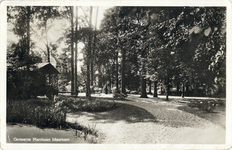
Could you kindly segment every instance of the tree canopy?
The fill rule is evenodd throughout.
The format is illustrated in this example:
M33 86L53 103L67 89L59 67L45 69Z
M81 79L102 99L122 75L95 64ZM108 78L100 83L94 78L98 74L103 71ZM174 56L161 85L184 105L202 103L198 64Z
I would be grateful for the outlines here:
M74 87L74 81L77 76L73 69L77 68L76 64L77 48L78 41L84 44L82 52L84 55L82 71L86 86L86 92L88 99L95 86L102 88L107 93L111 91L123 93L136 93L140 92L142 98L147 97L147 92L151 93L152 82L155 96L157 96L157 91L161 89L161 93L166 95L166 100L175 88L175 95L190 96L221 96L225 97L226 81L226 7L131 7L117 6L109 8L105 13L99 29L93 26L93 7L79 7L82 15L77 14L78 7L66 6L61 7L51 6L17 6L8 8L7 20L13 24L13 31L19 38L19 42L9 44L7 56L7 62L16 65L16 68L23 65L41 62L41 58L34 50L36 41L33 41L31 37L35 35L38 38L43 38L44 44L46 48L43 52L47 57L47 61L50 62L50 53L57 56L57 49L63 49L63 53L59 57L68 62L70 65L65 64L66 69L70 68L71 72L72 92ZM68 25L63 31L61 37L56 41L49 40L48 36L48 32L54 25L53 21L56 20L66 20ZM65 43L66 47L60 47L61 42Z

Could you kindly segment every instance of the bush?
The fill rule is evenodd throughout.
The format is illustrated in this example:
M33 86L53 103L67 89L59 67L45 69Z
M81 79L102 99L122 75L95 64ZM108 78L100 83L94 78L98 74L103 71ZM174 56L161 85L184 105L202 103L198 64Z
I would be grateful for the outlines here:
M203 111L212 112L215 110L218 105L218 101L216 100L191 100L188 104L188 106L193 108L196 107L203 110Z
M75 100L74 98L62 96L62 97L57 98L57 103L54 105L58 105L63 108L67 108L68 111L78 111L95 112L100 112L109 111L114 109L117 108L117 104L113 102L107 102L95 99L89 100L85 100L77 99Z
M42 128L45 127L49 127L56 128L65 127L66 123L65 121L66 119L66 110L60 107L56 107L54 103L50 101L45 100L33 99L29 99L31 100L22 101L24 100L18 101L20 100L14 101L8 101L7 106L7 122L20 123L32 124Z
M52 127L50 128L65 127L66 125L66 112L60 108L58 107L52 108L54 107L49 107L41 108L43 107L38 107L36 113L37 117L36 124L38 127Z
M65 128L67 127L66 120L66 112L75 111L97 112L101 112L108 111L115 109L119 106L114 102L108 102L94 99L90 100L85 100L77 99L70 97L61 96L56 98L56 102L51 101L47 100L35 99L23 100L19 100L11 101L13 100L8 100L7 105L7 123L19 123L32 124L37 126L38 127L42 128L46 127L57 128L61 128L59 127Z
M8 71L7 74L7 97L13 99L28 99L32 96L35 96L37 90L42 90L43 87L41 87L37 84L36 80L38 77L36 76L42 76L36 72L31 72L25 71L19 70L21 71Z
M114 99L125 99L127 96L127 94L121 93L114 93L113 96Z

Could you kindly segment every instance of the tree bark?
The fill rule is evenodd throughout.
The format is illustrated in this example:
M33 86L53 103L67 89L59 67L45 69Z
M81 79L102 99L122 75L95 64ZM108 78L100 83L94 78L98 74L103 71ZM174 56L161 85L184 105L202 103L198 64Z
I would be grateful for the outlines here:
M77 83L77 64L78 50L78 42L77 38L78 24L78 6L76 6L76 24L75 28L76 26L75 31L76 35L75 46L75 67L74 65L75 69L75 73L74 71L75 77L75 81L74 86L75 96L79 95L78 94L77 89L78 88Z
M141 94L140 98L149 98L147 97L146 88L146 80L142 75L141 80Z
M46 45L47 51L47 55L48 63L50 63L50 49L48 45L49 44Z
M115 71L116 77L116 90L118 93L119 90L119 86L118 88L119 83L118 76L118 51L116 51L116 73Z
M165 91L166 97L166 101L168 101L169 94L168 85L166 85L166 90Z
M73 15L73 10L74 12L73 7L75 6L71 6L71 92L73 95L74 89L74 30Z
M151 80L149 80L149 94L152 94L151 89Z
M30 23L31 11L31 7L29 6L27 6L27 53L29 56L30 50Z
M125 94L126 93L125 88L125 71L124 73L125 67L125 49L122 49L122 56L121 71L121 92Z
M87 74L86 72L87 76L87 83L86 87L87 85L86 90L86 99L90 100L91 99L91 95L90 82L90 64L91 50L92 40L92 36L90 33L89 38L88 44L87 57ZM92 20L92 6L90 6L90 26L91 28Z
M199 95L198 92L199 94L198 89L198 83L195 83L194 86L194 96L199 96Z
M91 54L90 67L90 85L93 86L94 76L93 62L93 56L94 58L93 54L93 50Z
M145 69L145 65L143 61L142 63L142 67L141 82L141 94L140 98L147 98L146 86L146 82L145 73L146 75ZM143 59L144 57L145 53L144 55L145 51L143 51L141 56L142 56Z
M189 96L189 84L190 83L186 82L186 96Z
M169 92L169 69L166 70L167 72L166 86L165 84L166 87L166 99L168 102Z
M103 88L102 83L102 74L101 67L102 66L98 65L98 72L99 70L98 79L98 86L99 88Z
M155 81L154 84L154 93L153 97L157 97L157 81Z
M179 88L180 90L179 86L179 82L177 82L177 89L176 94L179 95Z
M91 86L93 86L94 80L94 66L93 68L95 61L95 55L96 41L96 37L97 25L98 11L98 7L97 5L96 17L95 24L94 37L93 41L94 39L93 44L93 46L91 56Z
M182 98L184 98L185 94L185 86L183 81L182 86Z

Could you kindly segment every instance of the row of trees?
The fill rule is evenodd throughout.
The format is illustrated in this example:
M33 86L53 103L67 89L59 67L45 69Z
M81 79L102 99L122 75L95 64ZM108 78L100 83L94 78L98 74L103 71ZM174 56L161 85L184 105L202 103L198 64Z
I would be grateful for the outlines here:
M115 81L114 84L119 91L119 79L121 82L121 92L125 93L126 89L133 89L132 86L141 89L141 97L147 97L146 88L146 80L149 80L149 84L154 81L154 96L157 96L157 83L161 83L165 90L167 100L171 86L176 86L178 92L181 84L183 89L183 97L185 89L187 94L191 86L194 90L194 95L199 97L198 87L204 85L204 90L207 95L218 95L225 96L226 79L225 75L226 69L226 9L223 7L137 7L113 7L105 12L105 17L102 23L100 31L97 37L98 43L98 49L96 65L104 68L109 81ZM141 82L137 85L139 77Z
M93 36L96 38L96 25L93 31L92 18L92 13L93 7L78 7L66 6L62 7L50 6L13 6L7 8L7 18L8 24L13 26L12 30L14 34L18 37L19 41L13 43L8 41L7 58L7 64L16 71L19 67L23 66L27 66L28 70L30 65L35 63L42 62L41 56L44 55L46 56L46 62L51 62L51 55L56 59L57 57L61 59L62 67L68 69L66 70L71 70L69 75L64 77L71 80L71 92L77 94L77 89L78 79L77 71L78 43L83 42L85 45L83 52L85 55L85 61L88 69L84 71L83 75L87 74L85 78L87 85L87 98L90 98L91 93L90 86L93 82L90 83L90 67L91 69L91 82L93 77L93 62L91 58L93 54L91 54L94 50L96 39L94 39ZM62 29L63 31L59 38L55 41L50 39L51 36L49 31L57 25L55 23L57 20L67 22L67 27ZM62 47L63 52L59 57L57 51L57 50L62 42L65 43L66 47ZM40 46L39 49L42 54L38 52L38 42L44 44L42 49ZM81 12L81 15L78 15L78 12ZM98 11L98 7L96 10ZM11 87L10 85L7 87Z
M77 92L77 67L78 43L82 42L85 45L82 51L84 55L84 65L82 68L82 74L86 84L86 97L90 100L91 92L91 87L96 77L95 72L98 72L99 81L98 85L101 87L115 87L116 92L126 93L126 90L136 90L141 92L141 97L147 97L146 86L154 82L154 96L157 96L157 89L158 85L162 85L165 90L167 100L171 86L176 86L178 92L181 86L184 95L185 90L187 95L190 87L192 87L195 96L199 96L199 86L204 86L205 92L209 95L225 96L226 78L226 11L225 7L112 7L106 11L99 30L94 26L92 25L93 7L76 7L32 6L22 7L17 6L13 7L8 7L8 21L14 24L13 31L19 38L18 43L10 45L7 53L8 59L6 60L16 68L42 61L34 51L35 45L31 37L32 35L41 40L47 49L41 51L47 56L47 61L50 62L50 54L57 55L56 51L59 47L59 43L64 41L68 47L63 48L64 52L60 58L67 60L70 64L71 76L71 91ZM49 39L48 32L54 25L54 20L68 20L68 26L64 31L62 36L56 42ZM78 15L78 9L83 12Z

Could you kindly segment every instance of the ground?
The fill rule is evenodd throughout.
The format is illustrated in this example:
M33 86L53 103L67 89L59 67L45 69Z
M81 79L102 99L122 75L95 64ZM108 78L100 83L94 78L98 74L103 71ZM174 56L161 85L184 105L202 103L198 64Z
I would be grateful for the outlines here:
M141 98L137 95L130 95L126 100L117 100L120 106L119 108L108 112L96 113L89 113L85 112L77 113L69 113L67 116L67 122L77 122L82 125L87 126L94 126L103 135L99 141L106 144L140 144L144 143L151 144L225 144L225 109L218 109L213 113L207 113L196 109L192 109L196 113L190 113L186 104L184 103L179 103L178 100L173 100L168 102L163 100L162 98Z
M94 96L103 101L116 102L119 107L113 110L105 112L96 112L92 113L88 112L76 112L68 113L66 121L72 123L76 122L82 126L88 127L97 130L100 136L93 140L99 143L108 144L184 144L225 144L225 107L220 106L212 113L207 113L197 108L189 108L186 103L190 99L194 99L189 97L183 99L179 97L170 97L170 101L165 101L165 96L159 96L159 98L153 98L151 94L148 98L139 98L139 95L130 95L124 100L114 100L112 94L97 94L92 96ZM71 143L87 143L81 138L76 139L76 138L71 130L40 129L34 126L18 125L7 125L8 135L12 136L9 138L27 136L26 132L33 135L31 136L52 138L53 137L62 137L69 138ZM81 92L78 96L84 96ZM96 138L94 137L86 137L89 138Z

